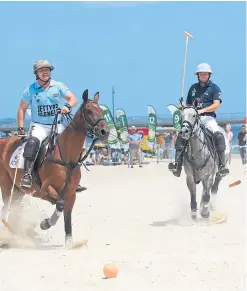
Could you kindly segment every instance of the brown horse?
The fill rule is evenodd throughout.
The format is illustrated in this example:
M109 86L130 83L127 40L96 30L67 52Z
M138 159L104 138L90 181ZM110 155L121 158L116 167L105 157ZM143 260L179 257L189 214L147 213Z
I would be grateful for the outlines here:
M70 123L60 135L55 140L48 137L49 144L53 141L54 145L53 149L47 151L47 140L43 142L40 148L33 173L34 178L32 188L26 190L20 187L20 181L23 174L23 169L18 169L17 172L12 205L19 206L22 199L25 194L33 194L33 196L50 202L56 204L56 208L52 216L42 221L40 225L41 229L45 230L56 224L63 211L64 214L65 235L65 243L68 249L72 247L72 231L71 216L76 197L76 189L79 184L81 176L80 166L82 165L82 152L84 141L87 136L103 141L107 139L109 134L109 130L103 116L103 111L98 104L99 94L95 93L93 101L88 99L88 90L85 90L82 96L83 102L73 118L70 119ZM15 150L22 145L26 139L15 136L7 139L2 145L0 149L0 185L4 204L1 215L3 220L6 216L8 211L7 207L9 200L14 178L15 168L10 167L10 159ZM14 212L10 212L9 219L9 226L15 222L16 218Z

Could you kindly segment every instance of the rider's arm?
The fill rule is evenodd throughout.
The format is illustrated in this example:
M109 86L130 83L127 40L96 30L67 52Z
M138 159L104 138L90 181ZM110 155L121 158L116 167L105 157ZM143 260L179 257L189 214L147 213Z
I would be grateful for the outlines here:
M222 102L221 93L221 92L220 88L216 85L214 85L213 102L213 104L207 107L200 110L202 112L200 113L209 112L213 112L217 110Z
M18 127L23 127L24 125L25 114L27 109L31 103L31 96L29 88L26 88L22 94L21 102L19 107L17 115L17 119Z
M64 99L68 101L69 105L73 108L75 105L76 107L77 102L77 98L75 96L69 89L66 85L60 82L57 82L58 87L61 95Z
M77 100L73 93L72 92L68 92L70 93L67 93L64 97L68 102L73 109L74 105L75 107L77 103Z
M211 105L205 108L201 109L200 110L201 113L209 112L213 112L217 110L218 109L220 105L220 101L218 100L214 100L214 103Z
M29 106L30 105L22 100L19 107L17 117L18 127L23 127L24 125L25 113L27 109Z

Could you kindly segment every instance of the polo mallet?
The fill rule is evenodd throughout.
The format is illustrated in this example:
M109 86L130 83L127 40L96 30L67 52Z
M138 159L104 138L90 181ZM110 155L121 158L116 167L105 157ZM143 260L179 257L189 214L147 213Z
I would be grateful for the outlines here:
M185 49L184 62L183 75L182 80L181 97L179 101L180 101L181 105L183 105L184 89L185 78L186 68L187 54L188 48L188 44L189 38L192 39L193 39L193 36L187 32L185 30L184 33L186 36L186 44Z
M22 147L20 144L19 149L18 156L17 156L15 172L14 177L13 183L10 196L8 203L6 219L4 218L2 218L2 221L5 226L12 232L10 228L8 223L8 219L10 211L12 201L13 197L14 190L15 186L16 179L19 163L19 162L21 155L22 151Z

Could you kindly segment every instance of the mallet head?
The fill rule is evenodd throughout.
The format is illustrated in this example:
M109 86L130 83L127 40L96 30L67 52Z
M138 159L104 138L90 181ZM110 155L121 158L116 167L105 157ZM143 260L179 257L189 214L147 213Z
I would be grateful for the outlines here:
M184 30L184 34L188 37L192 39L193 39L193 36L187 32L185 31Z

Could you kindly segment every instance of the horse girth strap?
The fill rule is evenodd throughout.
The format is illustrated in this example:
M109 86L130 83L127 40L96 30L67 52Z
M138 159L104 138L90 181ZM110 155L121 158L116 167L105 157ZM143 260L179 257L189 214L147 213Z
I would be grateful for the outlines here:
M61 165L65 167L69 167L69 168L73 169L80 165L78 162L69 162L62 160L56 159L52 157L47 157L46 160L52 162L54 162Z
M47 157L46 160L52 162L62 165L62 166L71 168L72 170L76 168L77 167L81 167L91 151L94 145L98 139L99 138L95 138L92 143L89 149L85 155L84 155L82 159L81 160L82 152L80 155L79 161L77 162L70 162L63 160L54 158L53 156ZM88 170L86 166L84 165L87 170Z

